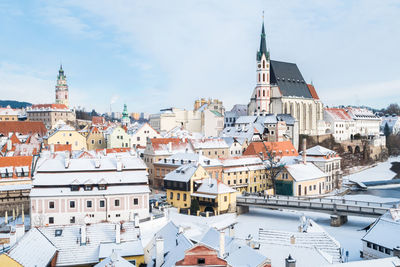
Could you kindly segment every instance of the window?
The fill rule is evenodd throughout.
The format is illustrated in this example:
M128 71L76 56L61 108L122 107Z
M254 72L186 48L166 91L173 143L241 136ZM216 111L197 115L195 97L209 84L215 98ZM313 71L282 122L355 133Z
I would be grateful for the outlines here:
M227 196L224 196L224 202L227 202Z
M86 202L87 208L92 208L92 200L91 202L90 200Z
M309 189L311 192L312 190L312 186L310 184Z
M185 192L183 195L183 200L186 201L187 199L187 194Z
M116 206L120 206L120 200L118 199L117 198L114 202L115 207Z
M69 204L70 208L75 208L75 201L70 201L70 206Z
M228 185L230 185L230 180L228 180Z
M138 198L134 198L133 200L133 204L136 205L138 205Z
M49 202L49 207L50 209L54 209L54 202L52 201Z
M101 144L102 144L102 140L99 140L98 143Z
M170 192L170 199L173 199L173 192Z
M391 254L391 250L387 248L385 248L385 254L391 255L389 254Z
M71 185L71 191L79 191L79 185Z
M56 229L55 232L55 237L61 236L62 234L62 229Z
M380 252L384 252L384 247L380 246L379 245L379 250Z
M376 250L377 250L377 245L375 244L373 244L373 249Z
M137 137L137 141L140 141L140 137Z
M100 200L99 206L102 208L105 207L105 200Z
M94 138L93 140L92 138L91 143L94 144L95 142Z
M116 214L116 217L120 217L120 214Z
M180 193L177 193L177 200L180 200Z
M75 223L75 216L71 216L70 218L70 222L71 224Z
M98 186L98 190L106 190L106 185L102 184L99 184Z
M205 264L205 258L198 258L197 260L197 264Z
M49 221L48 219L49 224L54 224L54 217L49 217Z
M92 185L85 185L84 188L85 191L92 191Z
M316 185L313 185L313 190L316 190Z

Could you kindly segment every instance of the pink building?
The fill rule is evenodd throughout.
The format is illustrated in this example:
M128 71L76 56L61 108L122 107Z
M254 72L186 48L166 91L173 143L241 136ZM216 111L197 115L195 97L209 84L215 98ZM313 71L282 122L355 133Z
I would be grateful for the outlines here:
M114 222L133 220L135 216L145 218L149 216L149 196L148 175L146 167L142 160L132 155L120 155L114 154L93 158L70 158L67 153L65 156L58 156L54 158L39 160L37 170L33 178L33 187L30 194L31 204L31 226L79 224L101 222L105 221Z

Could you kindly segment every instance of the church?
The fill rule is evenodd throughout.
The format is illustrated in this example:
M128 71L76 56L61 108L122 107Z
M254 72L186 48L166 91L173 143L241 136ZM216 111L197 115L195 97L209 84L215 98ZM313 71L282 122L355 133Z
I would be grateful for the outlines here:
M323 122L323 104L319 98L313 85L307 84L296 64L292 63L270 60L270 54L267 49L264 22L262 26L260 46L256 56L256 61L257 65L256 76L257 81L248 105L248 115L264 116L268 114L291 114L298 122L300 134L314 135L318 135L318 124Z

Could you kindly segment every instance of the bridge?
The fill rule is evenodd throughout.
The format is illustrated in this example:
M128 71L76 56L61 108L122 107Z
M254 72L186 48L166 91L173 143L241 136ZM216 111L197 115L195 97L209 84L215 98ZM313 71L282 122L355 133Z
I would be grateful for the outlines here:
M238 196L237 199L238 213L248 212L249 207L255 207L271 209L284 209L293 210L310 211L331 214L331 226L340 226L347 222L347 216L379 217L388 211L394 205L375 202L349 200L334 198L311 198L303 197L281 196L258 197L256 196Z

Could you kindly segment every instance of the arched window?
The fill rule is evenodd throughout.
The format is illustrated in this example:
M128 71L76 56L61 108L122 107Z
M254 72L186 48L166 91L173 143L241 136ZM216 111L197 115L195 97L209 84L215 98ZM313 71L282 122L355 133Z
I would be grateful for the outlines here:
M261 79L260 76L260 72L258 75L258 81L259 83Z
M265 68L265 61L263 59L263 68Z
M263 82L265 82L265 73L263 73Z
M263 90L263 97L265 97L265 90Z
M260 90L258 90L258 97L260 97Z

